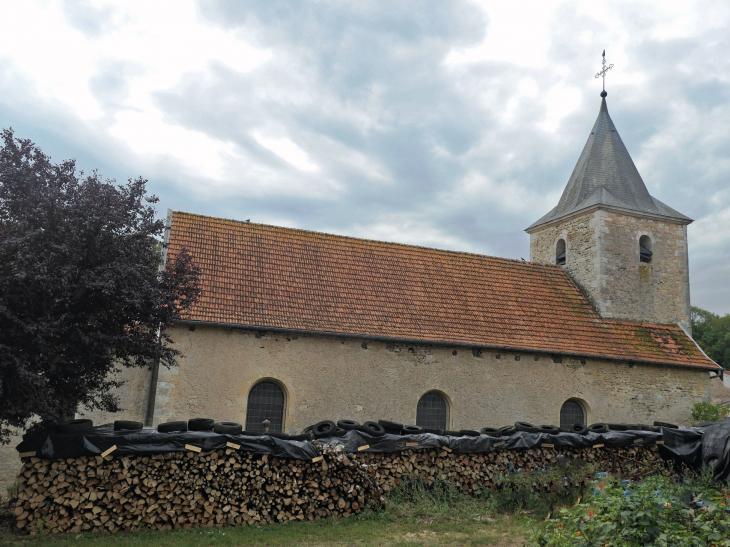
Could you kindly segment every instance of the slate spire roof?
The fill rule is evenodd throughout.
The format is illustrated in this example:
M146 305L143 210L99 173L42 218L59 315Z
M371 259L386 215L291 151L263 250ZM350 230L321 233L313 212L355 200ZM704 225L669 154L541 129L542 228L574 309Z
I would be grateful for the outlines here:
M593 206L602 205L675 219L685 223L691 223L691 219L666 205L650 195L608 112L605 96L603 91L599 113L592 130L557 206L529 227L527 231L539 226Z

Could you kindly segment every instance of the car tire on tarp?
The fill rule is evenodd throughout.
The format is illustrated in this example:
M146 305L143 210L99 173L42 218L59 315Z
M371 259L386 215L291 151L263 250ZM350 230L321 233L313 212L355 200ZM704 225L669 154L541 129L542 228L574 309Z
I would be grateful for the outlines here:
M517 431L527 432L532 433L537 433L537 427L531 423L519 421L515 422L514 426Z
M412 425L404 425L401 432L404 435L420 434L424 433L424 429L418 426Z
M571 432L576 434L583 435L587 435L589 431L588 427L582 424L574 424L570 429Z
M378 420L378 424L383 427L386 433L399 435L403 428L403 424L386 420Z
M115 430L139 430L143 429L143 423L136 421L120 420L116 420L113 425Z
M158 424L157 428L158 432L164 433L185 432L188 430L188 423L184 421L172 421L169 422Z
M504 426L498 429L500 430L501 436L510 436L516 433L517 433L517 429L513 426Z
M330 436L334 433L337 427L333 421L329 420L324 420L314 425L312 429L312 434L313 432L315 438L322 438Z
M671 423L664 422L658 421L654 421L653 424L654 426L662 428L677 429L679 429L679 426L675 424Z
M588 426L588 431L594 433L607 433L609 430L608 424L604 423L595 423Z
M501 430L497 428L488 427L484 427L480 429L480 434L486 435L494 437L498 437L502 435Z
M338 427L345 430L355 430L359 429L361 424L354 420L345 419L347 420L339 420L336 425Z
M537 433L555 434L559 434L560 432L560 428L556 426L552 425L541 425L537 427Z
M478 437L480 434L479 432L474 430L463 429L459 431L459 435L462 436Z
M379 437L385 435L386 431L380 424L372 421L366 421L361 426L360 430L372 436Z
M205 418L196 418L188 420L188 430L193 431L209 431L213 429L215 422L213 419Z
M227 434L236 435L242 433L243 428L241 424L232 422L220 422L214 424L213 429L216 433L223 434Z

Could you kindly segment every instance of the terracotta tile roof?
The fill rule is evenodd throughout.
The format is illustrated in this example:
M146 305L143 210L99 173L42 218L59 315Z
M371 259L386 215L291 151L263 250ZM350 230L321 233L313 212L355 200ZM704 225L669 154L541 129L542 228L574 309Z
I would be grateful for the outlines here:
M170 233L168 263L185 246L202 270L203 295L184 320L259 327L304 330L439 343L449 343L661 363L716 368L678 326L654 325L601 319L585 297L560 267L474 254L368 240L175 212Z

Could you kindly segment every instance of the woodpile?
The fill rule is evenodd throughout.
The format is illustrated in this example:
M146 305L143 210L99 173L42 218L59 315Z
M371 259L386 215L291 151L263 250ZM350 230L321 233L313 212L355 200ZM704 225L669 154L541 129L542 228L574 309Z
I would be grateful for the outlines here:
M345 517L362 512L368 504L383 504L382 493L409 479L418 477L429 485L437 479L453 483L467 493L494 485L499 478L517 470L533 470L554 465L559 454L597 464L602 469L609 470L619 462L620 469L638 472L642 466L654 465L658 473L665 472L655 446L599 449L537 448L476 454L455 454L447 448L415 450L399 452L346 454L339 446L322 446L320 456L312 461L287 460L241 452L231 448L208 452L180 452L143 456L102 456L50 461L35 457L25 458L19 478L20 486L15 512L18 528L33 533L41 527L50 532L76 532L84 530L135 530L141 528L164 530L263 524L334 517Z
M265 524L332 517L345 517L362 512L367 502L381 500L381 490L353 459L339 449L324 448L321 460L313 462L279 459L267 456L256 456L230 449L199 453L181 452L147 456L90 457L53 461L33 457L25 459L19 478L21 483L15 511L18 528L34 533L40 526L50 532L77 532L83 530L135 530L142 527L163 530L235 525Z
M484 487L492 487L502 478L516 472L540 470L555 466L560 454L569 461L580 460L587 464L594 464L598 470L618 472L630 477L639 478L642 471L651 468L652 474L671 474L659 454L656 446L638 446L622 448L537 448L497 451L481 454L455 454L448 448L388 453L361 453L354 456L373 477L384 491L397 487L406 480L419 479L429 486L438 480L456 485L459 489L468 494Z

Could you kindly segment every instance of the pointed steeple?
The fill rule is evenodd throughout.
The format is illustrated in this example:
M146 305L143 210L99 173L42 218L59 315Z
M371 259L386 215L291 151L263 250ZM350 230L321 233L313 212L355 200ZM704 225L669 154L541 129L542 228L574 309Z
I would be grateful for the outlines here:
M606 94L605 90L601 92L602 98L599 113L592 130L557 206L526 229L529 231L534 228L591 207L600 205L647 214L683 220L689 223L691 219L674 210L650 195L636 167L618 133L609 115L606 102Z

